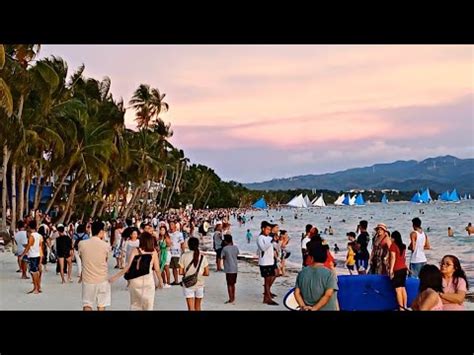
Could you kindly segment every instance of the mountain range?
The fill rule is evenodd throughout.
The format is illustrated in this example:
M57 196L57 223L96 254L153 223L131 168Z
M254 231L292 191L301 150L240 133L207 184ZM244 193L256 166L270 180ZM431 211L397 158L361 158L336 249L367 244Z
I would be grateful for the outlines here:
M456 188L459 194L469 193L474 194L474 159L461 159L448 155L417 161L413 160L405 161L397 161L392 163L378 164L368 167L354 168L342 171L317 175L304 175L287 178L274 179L267 181L255 183L242 184L251 190L281 190L304 189L323 189L335 191L347 191L353 189L371 189L375 190L388 189L394 189L402 191L410 191L419 190L426 187L439 193Z

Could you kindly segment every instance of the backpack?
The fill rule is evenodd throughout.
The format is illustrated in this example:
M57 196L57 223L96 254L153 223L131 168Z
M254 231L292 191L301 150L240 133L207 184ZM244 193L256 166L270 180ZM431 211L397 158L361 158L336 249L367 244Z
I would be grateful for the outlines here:
M125 274L124 277L127 281L135 278L149 274L150 270L150 266L152 258L152 254L142 254L139 248L137 248L139 255L135 256L129 269Z
M86 234L87 233L82 233L82 235L80 235L76 233L74 233L74 237L77 237L74 242L74 248L77 252L78 250L78 246L79 242L83 240L83 239Z

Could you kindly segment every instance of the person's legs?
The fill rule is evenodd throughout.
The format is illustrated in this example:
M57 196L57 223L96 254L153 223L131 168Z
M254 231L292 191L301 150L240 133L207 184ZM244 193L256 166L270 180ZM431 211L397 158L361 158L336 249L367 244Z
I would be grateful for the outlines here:
M21 262L22 264L21 257L19 256L17 256L18 270L15 272L20 272L22 271L22 267Z
M67 265L68 271L67 269L68 281L71 282L72 282L72 259L71 255L68 259L67 257L67 263L68 267Z
M171 283L170 278L170 274L169 265L167 264L166 263L165 268L164 266L167 282L167 284L170 284Z
M202 298L194 298L194 310L197 311L201 311L201 308Z
M235 302L235 284L234 284L230 286L230 302L233 303Z
M37 294L39 293L38 283L39 285L39 271L35 272L31 272L31 274L33 282L33 290L28 292L28 293L32 293Z
M22 260L21 263L21 268L22 274L21 278L24 279L29 279L29 277L27 275L27 262L24 260Z
M186 298L187 308L188 306L188 311L192 311L196 310L194 308L195 305L194 298Z
M402 291L405 288L401 287L399 287L395 289L397 302L398 305L400 310L402 310L402 306L405 307L404 305Z
M74 254L77 266L78 273L78 277L81 278L82 268L82 262L78 251L76 250L74 250Z
M64 259L65 258L61 257L59 259L59 264L61 280L63 284L65 283L64 272Z

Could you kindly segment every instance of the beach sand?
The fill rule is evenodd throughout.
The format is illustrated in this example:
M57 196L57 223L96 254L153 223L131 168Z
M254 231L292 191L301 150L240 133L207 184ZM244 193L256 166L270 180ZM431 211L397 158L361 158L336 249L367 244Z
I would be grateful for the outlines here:
M47 264L48 271L43 273L42 284L43 293L35 295L26 293L32 289L31 280L20 280L20 273L14 272L17 268L16 257L10 252L0 253L0 310L82 310L81 299L81 286L77 281L77 268L73 263L73 283L61 284L60 276L55 273L55 264ZM279 303L278 307L263 304L263 280L260 276L258 268L244 261L239 261L239 270L236 288L236 305L223 304L228 299L225 277L225 273L215 271L215 259L209 257L210 267L210 276L205 279L205 293L202 310L285 310L282 300L284 296L294 284L296 273L291 273L289 277L278 277L271 291L279 296L275 300ZM185 299L183 295L181 286L173 286L167 289L156 289L154 310L187 310ZM126 281L122 278L112 284L112 305L106 309L113 310L130 310L129 293L126 289ZM118 269L114 269L115 259L109 259L109 275L116 273Z
M42 284L43 293L35 295L26 293L32 289L31 280L20 280L20 273L14 272L17 268L16 257L10 252L0 253L0 310L82 310L81 299L81 286L77 281L77 267L73 263L73 283L61 284L60 277L55 271L55 264L47 264L48 271L43 273ZM287 270L288 277L278 277L272 288L272 292L278 295L274 300L279 303L278 307L262 304L263 280L256 265L246 261L239 261L239 270L236 288L236 305L223 304L228 298L224 272L216 272L214 257L208 257L210 265L210 276L205 279L205 293L202 310L223 310L227 311L238 310L286 310L283 304L283 297L295 284L297 270ZM156 289L154 310L187 310L181 286L173 286L167 289ZM129 310L129 293L126 289L126 281L122 278L112 285L112 303L108 310ZM118 269L114 269L115 259L109 258L109 275L115 274ZM466 309L474 310L474 303L466 302ZM347 270L343 268L337 268L338 274L347 274Z

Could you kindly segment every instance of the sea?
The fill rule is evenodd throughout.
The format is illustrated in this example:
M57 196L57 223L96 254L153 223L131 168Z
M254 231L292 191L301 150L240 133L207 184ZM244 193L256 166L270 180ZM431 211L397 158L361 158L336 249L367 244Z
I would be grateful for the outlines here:
M421 218L423 228L430 241L431 247L426 253L428 263L438 265L444 255L451 254L458 257L467 275L470 285L474 285L474 235L469 236L465 229L469 222L474 223L474 200L463 200L457 203L439 202L438 201L428 204L416 204L411 202L371 203L364 206L335 206L304 208L287 208L251 211L246 214L247 220L245 224L240 225L235 218L231 220L231 232L235 243L239 248L241 252L253 254L257 253L256 238L260 232L260 223L264 220L278 224L281 230L288 230L290 241L286 249L292 253L286 262L289 268L301 268L301 237L307 224L311 224L319 229L321 235L329 244L339 267L344 265L347 248L347 242L346 232L355 231L360 220L368 220L368 234L375 235L374 227L379 223L385 223L391 232L396 230L400 232L404 243L408 246L410 240L409 236L412 229L411 220L416 217ZM247 243L246 236L247 228L254 234L251 243ZM448 226L454 230L454 237L448 237ZM324 234L325 229L331 227L334 235ZM333 251L336 243L340 250L337 254ZM407 266L411 252L407 250ZM369 243L369 252L372 247Z

